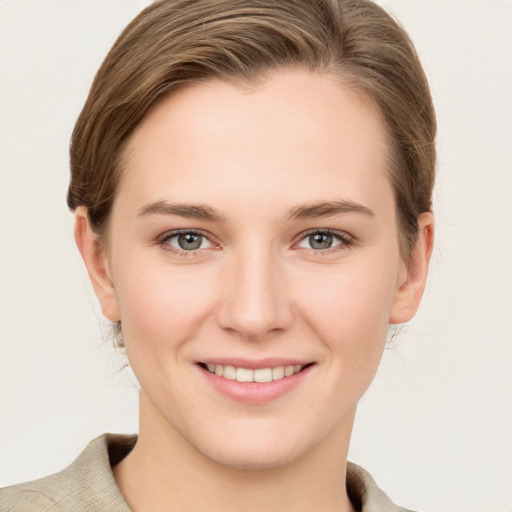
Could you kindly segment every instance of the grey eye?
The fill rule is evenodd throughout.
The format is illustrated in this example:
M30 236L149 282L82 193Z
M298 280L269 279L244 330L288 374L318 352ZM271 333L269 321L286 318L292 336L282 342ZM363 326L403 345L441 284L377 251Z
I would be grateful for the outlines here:
M180 248L184 250L196 250L200 248L202 244L203 238L202 236L197 234L191 233L184 233L186 234L181 234L177 237L177 241Z
M179 233L168 236L164 241L164 243L170 246L183 251L192 251L212 247L212 243L204 236L199 233L191 232L182 232L184 233Z
M311 247L316 250L328 249L332 247L334 239L333 235L328 233L316 233L308 236L308 241Z
M305 236L299 243L298 246L302 248L323 251L335 248L335 247L343 245L350 245L350 241L344 238L343 235L327 231L317 231Z

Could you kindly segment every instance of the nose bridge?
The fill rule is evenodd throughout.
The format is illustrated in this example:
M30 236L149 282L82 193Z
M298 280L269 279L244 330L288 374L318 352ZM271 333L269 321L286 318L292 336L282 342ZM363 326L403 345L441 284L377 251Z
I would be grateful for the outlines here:
M262 248L246 247L234 252L230 258L229 267L225 274L223 299L219 309L219 322L223 328L236 331L246 338L258 338L270 332L287 328L292 319L292 310L286 292L286 279L279 263L279 259L272 249L268 245Z

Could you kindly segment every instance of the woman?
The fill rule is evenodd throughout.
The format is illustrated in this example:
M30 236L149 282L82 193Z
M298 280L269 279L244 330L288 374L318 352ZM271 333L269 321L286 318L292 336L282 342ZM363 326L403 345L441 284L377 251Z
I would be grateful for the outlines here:
M73 133L68 204L75 213L75 238L105 316L114 323L141 388L139 437L105 435L93 441L71 467L56 475L1 491L1 510L283 510L398 510L364 470L346 461L357 404L377 370L390 324L406 323L415 315L424 289L433 239L431 200L435 163L435 119L426 79L407 35L384 11L369 1L360 1L160 1L145 9L124 31L100 68Z

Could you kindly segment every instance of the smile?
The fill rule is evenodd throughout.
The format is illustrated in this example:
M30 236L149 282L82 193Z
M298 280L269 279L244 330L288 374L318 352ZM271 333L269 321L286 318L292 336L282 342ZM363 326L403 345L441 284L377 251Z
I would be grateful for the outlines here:
M284 360L274 360L270 359L257 361L235 360L197 362L196 367L201 369L202 375L206 378L206 382L222 395L238 402L250 405L262 405L280 397L290 392L301 384L316 366L315 362Z
M303 369L303 365L292 365L271 367L256 369L251 369L227 365L211 364L206 364L205 367L211 373L229 380L235 380L239 382L252 382L265 383L280 380L286 377L290 377Z

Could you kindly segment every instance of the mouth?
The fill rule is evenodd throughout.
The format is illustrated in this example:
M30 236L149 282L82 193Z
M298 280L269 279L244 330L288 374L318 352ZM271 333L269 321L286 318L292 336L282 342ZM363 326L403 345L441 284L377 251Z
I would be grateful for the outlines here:
M223 396L240 403L252 406L262 406L291 392L298 387L306 380L317 362L307 362L299 360L278 360L270 358L266 360L250 361L242 359L220 360L208 360L201 362L197 362L196 366L204 376L207 383Z
M310 367L315 363L299 364L294 364L271 366L254 369L229 365L225 365L200 362L199 366L210 373L228 380L247 383L268 383L288 378L294 376Z

